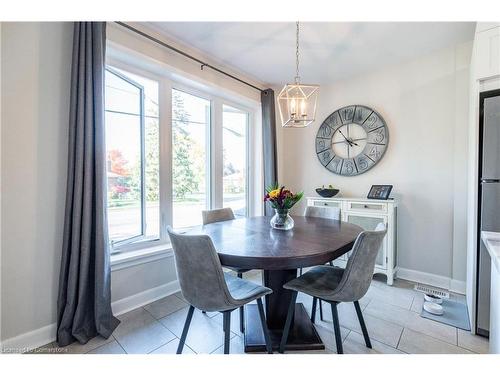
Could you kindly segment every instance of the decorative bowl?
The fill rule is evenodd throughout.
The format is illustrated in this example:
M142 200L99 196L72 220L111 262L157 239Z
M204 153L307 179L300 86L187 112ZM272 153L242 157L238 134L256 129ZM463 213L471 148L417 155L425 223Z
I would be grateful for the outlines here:
M328 198L334 197L339 191L339 189L320 188L316 188L316 191L321 197Z

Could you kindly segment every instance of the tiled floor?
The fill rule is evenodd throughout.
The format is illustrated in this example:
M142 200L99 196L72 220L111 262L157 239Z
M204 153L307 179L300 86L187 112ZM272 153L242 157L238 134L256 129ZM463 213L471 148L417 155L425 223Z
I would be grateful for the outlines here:
M386 286L384 278L376 276L368 292L360 303L372 342L373 350L365 347L353 304L339 304L339 316L345 353L384 353L391 354L414 353L488 353L488 341L465 331L420 317L423 295L413 290L413 284L398 279L392 287ZM85 345L73 344L65 348L60 348L60 352L97 354L100 353L120 354L129 353L147 353L158 354L175 353L188 308L187 304L179 293L119 316L121 323L109 339L95 338ZM206 353L223 353L222 315L218 313L203 314L199 311L195 311L184 349L184 354ZM335 353L336 349L330 309L324 304L324 321L319 320L318 313L316 328L326 346L326 350L305 353ZM231 353L243 353L243 337L239 330L239 314L236 310L232 315L231 324L232 335L231 342ZM312 299L307 296L299 294L298 301L303 302L310 313ZM257 271L246 273L245 277L261 283L261 274ZM55 350L55 344L49 344L45 348ZM464 299L459 295L451 295L455 299Z

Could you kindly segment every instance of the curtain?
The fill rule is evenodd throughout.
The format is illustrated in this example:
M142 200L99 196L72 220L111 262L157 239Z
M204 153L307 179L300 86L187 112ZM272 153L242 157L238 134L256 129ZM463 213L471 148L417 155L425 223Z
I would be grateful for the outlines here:
M263 138L264 177L264 188L265 188L277 182L277 165L276 126L275 105L274 92L271 88L261 91L262 118ZM264 212L266 216L272 216L274 213L271 207L266 203Z
M57 309L57 342L61 347L77 341L83 344L98 335L108 338L119 323L111 312L110 273L110 265L107 226L106 199L106 169L104 119L104 90L106 27L106 22L75 22L74 27L70 103L68 171L62 252Z

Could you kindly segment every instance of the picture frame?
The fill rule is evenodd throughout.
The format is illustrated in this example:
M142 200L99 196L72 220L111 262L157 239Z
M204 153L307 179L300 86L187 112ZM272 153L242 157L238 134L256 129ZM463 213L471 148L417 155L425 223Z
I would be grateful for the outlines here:
M367 196L368 199L375 199L386 200L388 199L393 187L393 185L372 185L369 192Z

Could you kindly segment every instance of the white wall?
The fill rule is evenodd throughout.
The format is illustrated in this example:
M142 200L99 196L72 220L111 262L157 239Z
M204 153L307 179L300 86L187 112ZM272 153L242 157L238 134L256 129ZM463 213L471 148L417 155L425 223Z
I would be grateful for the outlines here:
M306 195L315 196L314 189L319 186L331 184L339 188L344 196L365 197L372 184L392 184L394 195L400 196L399 217L399 246L398 263L400 267L458 280L463 283L465 279L465 256L466 168L468 76L471 48L471 42L373 73L321 87L316 124L304 129L279 129L280 180L294 190L304 190ZM322 167L316 156L314 139L319 125L330 113L339 108L350 104L362 104L376 109L385 119L389 128L390 139L387 151L380 163L365 174L355 177L343 177L333 174ZM296 209L301 212L305 203Z
M1 174L2 187L1 228L1 307L1 340L8 345L41 345L55 338L56 306L65 198L67 157L70 78L73 27L71 23L3 23L0 43L1 49ZM111 280L113 306L120 310L148 298L157 298L160 294L169 293L176 285L175 267L172 256L130 267L113 270ZM259 99L256 94L208 71L200 74L195 67L160 51L152 45L117 30L112 24L108 31L109 36L119 35L122 41L128 40L131 48L137 43L137 48L175 65L179 74L185 69L188 74L201 76L204 81L223 86L226 92L253 100Z
M62 229L66 176L67 131L72 31L71 24L56 23L5 23L2 28L2 145L1 150L2 208L1 213L2 235L2 340L46 325L55 321L58 275L62 237Z

